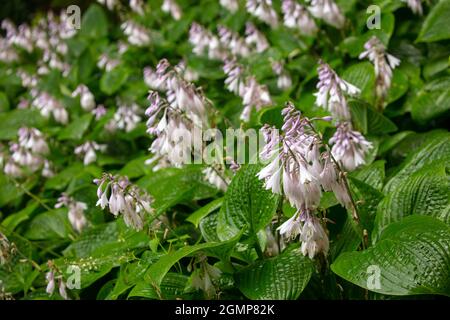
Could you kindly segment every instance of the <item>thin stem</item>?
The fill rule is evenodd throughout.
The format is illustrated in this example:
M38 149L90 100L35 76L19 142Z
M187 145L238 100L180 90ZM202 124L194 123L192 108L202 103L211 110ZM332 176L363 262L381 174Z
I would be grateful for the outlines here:
M47 205L37 196L32 193L28 190L21 184L16 180L15 179L10 177L9 179L11 179L18 188L19 188L26 194L32 198L43 207L47 210L50 211L54 210Z

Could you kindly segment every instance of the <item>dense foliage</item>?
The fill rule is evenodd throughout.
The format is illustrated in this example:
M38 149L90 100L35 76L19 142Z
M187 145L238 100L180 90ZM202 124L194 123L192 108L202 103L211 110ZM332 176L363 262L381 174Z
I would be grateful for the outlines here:
M4 19L0 47L0 299L389 299L401 297L450 296L450 136L446 127L450 112L450 23L450 1L350 0L272 0L130 1L102 0L83 10L79 29L74 29L72 12L55 13L37 12L30 23L18 26ZM184 150L179 137L193 138L197 126L210 134L199 143L207 152L189 151L188 159L201 157L199 163L185 164L176 157ZM265 148L253 154L247 129L256 129ZM248 144L242 161L222 149L230 145ZM235 128L234 136L225 135L229 128Z

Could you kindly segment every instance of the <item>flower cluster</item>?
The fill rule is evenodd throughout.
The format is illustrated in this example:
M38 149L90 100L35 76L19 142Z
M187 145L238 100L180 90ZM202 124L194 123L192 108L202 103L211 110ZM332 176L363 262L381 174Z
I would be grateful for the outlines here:
M106 145L101 145L97 143L94 141L88 141L83 144L75 148L74 152L76 155L83 156L84 158L83 162L85 166L86 166L96 161L97 157L96 151L100 151L104 152L106 149Z
M56 121L62 124L67 124L69 120L69 115L67 111L64 107L61 102L47 92L41 92L33 90L31 92L33 99L31 103L32 106L40 110L41 115L47 118L49 118L51 114Z
M97 62L97 67L101 69L103 69L108 72L112 70L120 64L120 61L117 59L111 57L106 54L101 54Z
M58 282L58 290L61 297L62 297L66 300L70 300L66 290L66 284L63 278L62 272L56 267L54 263L50 260L47 264L48 264L49 270L46 274L46 278L47 284L46 291L50 296L53 295L56 286L56 282Z
M274 73L278 76L277 83L278 88L281 90L289 89L292 85L292 80L288 72L284 69L283 64L281 61L273 61L272 64L272 69Z
M364 44L365 51L361 53L359 57L360 59L367 58L374 64L376 79L376 91L377 97L383 100L387 97L388 92L391 85L393 74L393 69L400 64L400 60L386 52L386 48L377 37L374 36Z
M130 20L131 21L126 21L122 23L121 27L124 33L127 37L129 43L133 45L141 47L142 46L148 45L150 42L150 36L148 30L147 30L143 27L139 25L135 22Z
M320 202L322 191L333 191L341 204L346 207L351 206L351 199L342 176L339 171L337 164L333 161L332 157L316 132L310 120L302 115L292 104L288 103L281 113L285 117L281 135L275 127L264 126L263 131L266 144L260 155L262 160L269 162L258 174L258 178L264 181L265 188L270 189L273 193L284 195L291 205L297 209L296 213L288 220L279 227L280 233L285 239L293 239L300 235L303 254L313 257L319 252L328 253L328 237L319 220L314 213Z
M282 4L282 8L284 25L290 28L297 29L303 34L311 36L317 33L318 29L316 24L314 20L310 15L305 7L293 0L283 0Z
M4 167L5 174L14 177L21 178L25 176L29 173L34 173L40 170L42 170L41 174L45 177L51 177L53 174L49 168L50 164L46 157L49 152L49 148L41 132L34 128L29 128L23 127L18 130L18 142L10 142L10 150L11 154Z
M236 55L244 57L248 56L250 54L250 50L247 45L246 40L242 38L235 32L223 26L218 26L219 40L222 46L227 48L231 53L232 55Z
M144 226L144 214L152 212L151 204L153 199L144 191L129 181L127 177L119 176L114 176L108 173L104 173L100 179L95 179L94 182L98 187L97 192L98 200L96 205L101 207L103 210L107 205L110 212L116 217L120 214L122 214L126 225L138 230L142 230Z
M114 131L118 129L123 130L126 132L129 132L136 128L142 119L141 114L142 110L135 102L129 103L125 103L118 98L117 105L118 103L118 108L115 113L113 117L106 125L107 130Z
M353 95L359 94L360 90L356 87L340 78L330 66L322 61L320 61L318 71L319 81L317 85L318 91L315 95L316 97L316 104L331 112L334 117L339 120L347 121L351 119L351 116L347 101L345 94L352 96Z
M401 0L401 1L406 3L413 13L417 15L421 15L423 14L422 1L423 0Z
M225 50L221 46L219 38L210 31L206 29L202 26L197 23L193 23L189 31L189 42L193 47L193 51L196 55L200 55L207 54L210 59L222 59L226 58L227 54Z
M247 0L246 4L246 8L249 13L274 28L278 26L278 17L274 9L272 4L272 0Z
M87 208L87 203L77 201L65 193L62 193L58 199L55 208L68 207L68 218L73 228L76 232L80 233L87 224L87 220L85 216L84 212Z
M343 27L345 23L345 18L337 5L334 0L307 0L310 4L309 10L314 17L324 20L327 23L339 29Z
M164 91L167 99L162 98L156 91L151 91L149 97L150 105L146 111L146 114L149 118L147 122L148 133L156 136L149 150L156 156L149 162L158 161L159 165L153 169L159 168L168 164L178 167L182 166L185 162L185 157L191 157L191 142L194 128L205 128L209 127L207 112L207 103L206 99L198 89L192 84L186 81L180 71L184 70L176 67L172 68L167 60L161 60L158 65L156 72L153 72L154 77L151 82L154 88Z
M94 109L96 105L94 96L86 85L82 84L81 84L72 92L72 97L75 97L80 96L80 104L83 109L89 111Z
M254 107L258 111L267 106L271 105L272 101L267 86L259 84L254 76L244 76L244 67L237 63L235 59L225 61L223 69L227 77L225 81L226 88L230 91L240 96L243 100L244 108L239 119L248 122L250 119L251 112Z
M249 45L251 50L259 53L263 52L269 48L269 44L265 36L262 32L258 30L254 24L250 22L247 22L246 25L245 36L246 34L245 42Z
M239 1L237 0L220 0L220 5L222 6L231 12L234 13L239 9Z
M336 124L337 130L330 140L330 144L334 145L332 149L332 154L343 166L346 170L353 170L360 165L365 163L364 157L368 151L372 147L371 143L366 140L362 134L356 131L352 130L351 119L351 115L345 94L352 95L358 94L360 90L351 84L341 79L332 68L321 60L318 68L319 80L317 87L319 91L316 94L316 104L330 111L333 117L337 120Z
M181 8L179 6L176 2L175 0L164 0L161 8L163 12L170 13L173 19L178 20L181 18L182 14Z
M16 249L14 243L11 243L8 239L4 234L0 232L0 266L2 266L9 262Z
M207 256L200 255L188 266L189 272L193 269L191 282L193 287L198 290L202 290L208 297L212 297L216 294L216 290L217 282L221 275L221 270L207 263Z

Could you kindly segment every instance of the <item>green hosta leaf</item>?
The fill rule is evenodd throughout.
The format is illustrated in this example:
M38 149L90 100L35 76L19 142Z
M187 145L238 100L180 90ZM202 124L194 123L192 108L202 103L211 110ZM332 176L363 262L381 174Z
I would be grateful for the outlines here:
M173 168L162 169L152 173L140 179L137 183L140 187L148 191L155 199L153 206L156 210L156 214L160 214L174 205L191 200L196 200L210 197L215 195L217 191L214 187L210 185L204 180L204 176L202 172L203 166L192 165L181 169Z
M238 234L243 227L247 227L252 237L270 222L277 208L279 197L275 195L269 190L265 190L263 186L263 181L259 180L256 175L261 170L261 166L257 165L248 165L240 169L233 179L226 192L224 202L219 213L217 229L220 240L226 240Z
M367 133L375 135L378 134L390 133L397 130L397 126L388 118L378 112L372 107L368 104L362 101L353 99L349 100L349 104L352 114L358 115L357 121L356 126L357 124L358 129L365 128L367 129ZM363 119L365 115L366 119Z
M385 171L384 167L386 161L380 160L376 161L370 165L357 170L351 173L351 177L352 176L363 182L380 191L381 191L385 177Z
M91 38L98 38L106 36L108 31L108 22L105 14L102 8L98 5L91 5L83 16L82 19L80 32L81 34Z
M118 66L110 71L103 74L100 80L100 90L106 94L111 95L118 91L126 81L129 75L129 70L124 67Z
M84 115L70 123L67 127L63 128L58 135L58 139L61 140L80 140L83 136L83 135L89 127L90 124L93 117L93 115L89 113Z
M418 38L418 41L425 42L430 42L442 40L450 38L450 26L448 22L448 18L450 14L450 0L443 0L436 4L428 15L423 25Z
M211 213L220 208L223 202L224 198L220 198L215 200L214 200L209 203L196 211L189 216L186 220L192 223L197 227L202 219Z
M440 164L450 162L450 135L447 133L437 132L436 136L434 136L414 152L408 155L408 156L399 167L396 172L386 184L383 191L386 195L392 192L401 184L414 172L425 166L433 163Z
M56 266L62 271L68 284L70 284L70 279L78 274L75 273L80 271L80 283L81 289L89 287L93 283L104 276L111 271L111 269L131 260L134 258L132 253L117 253L115 254L98 256L75 259L61 258L54 261Z
M412 118L419 123L424 124L433 119L441 117L450 110L450 89L447 88L443 90L425 91L421 91L413 101L411 111Z
M220 242L220 240L217 234L217 229L218 213L214 213L205 217L201 220L199 224L199 228L204 239L208 242Z
M5 227L9 232L14 231L15 228L21 223L29 219L31 215L34 211L39 205L37 202L32 202L27 206L23 209L18 212L9 215L2 221L1 225Z
M25 237L32 240L43 240L50 239L67 238L71 231L71 227L68 218L67 213L67 209L61 208L62 209L57 209L40 214L33 219L28 227L27 231L25 233Z
M0 140L10 140L16 138L18 129L23 126L38 128L41 128L45 123L45 119L41 115L39 111L34 109L16 109L9 112L4 113L0 113Z
M448 180L445 170L442 166L425 167L413 174L383 199L378 206L375 229L373 234L375 238L380 235L383 230L388 224L398 221L407 216L414 214L429 215L438 217L441 213L450 203L450 192Z
M373 94L373 90L375 82L375 76L374 69L370 62L362 62L355 64L348 68L343 74L342 78L348 82L359 88L361 91L361 96L365 98L367 101L371 101Z
M10 109L10 105L8 97L5 93L0 91L0 112L4 112L9 110Z
M239 289L247 298L257 300L263 299L268 300L272 299L277 300L292 300L297 299L307 284L313 272L313 265L310 259L304 256L297 247L288 249L278 256L265 260L259 261L237 273L235 277L237 286Z
M391 224L383 233L378 244L362 252L345 253L339 256L331 266L332 271L341 277L359 286L379 293L393 295L438 294L450 296L450 258L448 251L450 244L450 227L433 217L414 215L404 219L400 222ZM379 274L379 283L376 281Z
M188 281L189 277L181 274L173 273L167 273L161 283L160 289L157 289L153 286L147 282L143 281L138 283L131 291L128 296L128 298L133 297L142 297L150 299L173 299L180 298L183 294Z
M151 173L151 169L149 165L145 164L145 161L149 158L148 155L147 156L143 156L132 160L127 163L120 171L119 173L126 176L131 179L132 179L143 176L143 175Z
M190 255L202 250L210 249L221 247L226 247L231 250L240 238L241 234L238 234L237 236L227 241L221 242L212 242L199 244L191 246L186 246L174 252L169 252L154 264L148 269L145 275L145 280L150 283L155 287L159 287L162 281L165 276L169 271L173 265L183 258Z

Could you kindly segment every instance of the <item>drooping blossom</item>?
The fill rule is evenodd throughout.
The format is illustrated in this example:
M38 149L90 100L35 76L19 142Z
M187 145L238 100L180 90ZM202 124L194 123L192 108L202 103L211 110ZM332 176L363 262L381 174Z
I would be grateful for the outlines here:
M10 20L6 19L2 21L1 26L6 32L6 38L10 43L15 45L25 50L30 53L33 51L34 47L32 36L31 28L26 24L20 24L17 28Z
M117 129L124 130L125 132L129 132L136 128L142 119L141 115L142 111L140 107L134 102L130 104L118 101L118 108L115 113L112 119L108 122L107 127L109 130L113 131Z
M43 169L44 165L47 161L46 156L49 152L49 148L41 132L34 128L29 128L23 127L18 130L18 142L10 142L10 150L11 154L8 161L6 163L4 169L5 174L14 177L20 178L25 176L27 172L33 173Z
M80 234L87 224L87 220L85 216L84 212L87 208L87 203L77 201L65 193L62 193L58 199L55 208L68 207L68 217L73 229Z
M204 169L203 172L206 181L218 188L219 190L226 191L227 188L230 182L230 179L226 176L225 169L224 165L220 164L215 164L217 165L212 164L212 165Z
M259 84L254 76L250 76L246 79L246 83L244 88L242 97L243 99L244 108L241 114L240 119L247 122L251 119L250 118L251 112L253 108L257 111L261 110L264 107L271 105L272 101L267 86Z
M345 18L342 13L340 9L334 0L306 0L310 3L310 7L308 9L314 17L324 20L327 23L339 29L343 27L345 23Z
M289 74L285 69L282 62L278 61L274 61L273 63L272 61L272 69L274 73L278 76L277 83L278 88L281 90L289 89L292 85L292 80Z
M336 160L343 164L344 168L351 171L365 163L365 156L372 147L372 144L366 140L360 132L352 130L350 122L343 122L337 125L337 130L329 142L333 146L331 151Z
M319 81L317 85L318 91L315 95L316 97L316 104L331 112L331 113L336 119L343 120L349 120L351 117L345 94L353 96L357 94L361 91L357 87L341 79L330 66L322 61L320 63L318 70Z
M97 65L100 69L103 69L108 72L112 70L120 64L120 61L117 59L110 58L107 54L103 54L101 55L100 55L98 60Z
M104 173L100 179L95 179L94 182L98 187L97 192L98 200L96 205L101 207L103 209L108 206L110 212L116 217L120 214L122 214L126 225L135 229L136 230L142 230L144 225L145 214L153 213L152 212L151 204L153 200L147 193L136 185L131 183L126 176L114 176L108 173Z
M278 23L278 18L277 14L272 5L272 0L246 0L246 8L249 13L272 27L277 27Z
M283 0L282 4L282 8L284 25L290 28L297 29L303 34L311 36L316 34L318 30L317 26L314 20L310 15L305 7L304 7L294 0Z
M250 50L246 43L245 39L241 38L237 33L223 26L218 26L219 41L224 47L228 48L231 54L240 56L245 57L250 54Z
M373 36L370 40L366 42L364 46L365 50L359 56L360 59L367 58L373 63L375 69L376 83L376 93L379 98L385 99L391 86L393 74L393 70L400 64L400 60L397 58L386 52L386 48L384 45L377 37Z
M193 269L192 280L192 285L195 289L204 291L208 297L212 297L216 294L216 290L217 282L222 272L218 268L207 263L207 256L201 256L196 259L195 263L191 264L194 266L189 265L188 269Z
M105 115L107 111L106 110L105 106L102 104L100 104L90 112L95 116L95 118L97 121Z
M234 93L237 95L242 97L244 93L245 85L244 67L237 63L236 59L225 60L223 68L224 71L227 76L225 80L225 86L229 91Z
M234 13L239 9L239 1L237 0L219 0L221 6L222 6L231 12Z
M2 233L0 231L0 266L4 265L9 262L11 258L14 253L15 249L15 248L14 244L10 242L6 236Z
M208 30L207 30L202 26L194 22L191 26L189 33L189 43L193 46L193 50L194 54L201 56L206 55L211 59L224 59L228 56L221 44L218 37L214 35Z
M133 45L141 47L149 44L150 42L150 37L149 32L145 28L133 21L129 20L130 21L126 21L121 24L121 28L126 36L129 43Z
M96 105L94 96L87 86L83 84L79 84L72 94L72 97L75 97L80 96L80 104L83 109L89 111L95 108Z
M245 32L246 36L245 41L248 46L253 50L254 50L259 53L263 52L269 48L269 44L264 34L258 30L254 24L250 22L246 22L246 30Z
M198 80L199 78L199 74L194 70L187 66L186 62L185 60L181 60L174 68L178 74L180 74L183 79L188 82L194 82Z
M49 260L47 264L48 264L49 270L46 274L46 283L47 281L46 291L49 296L53 295L54 292L56 287L56 284L58 284L58 291L61 297L65 299L66 300L70 300L66 290L66 284L63 278L62 272L56 267L53 261Z
M178 20L181 18L182 14L181 8L179 6L176 2L175 0L164 0L161 8L163 12L170 13L173 19Z
M99 151L104 152L106 149L106 145L101 145L97 143L94 141L88 141L83 144L75 148L74 152L76 155L83 156L84 158L83 162L85 166L86 166L96 161L97 157L96 151Z
M117 5L118 5L118 0L97 0L97 2L101 4L106 6L110 11L114 10Z
M144 11L144 4L143 0L130 0L129 3L130 7L132 10L133 11L142 16L143 16L145 12Z
M63 106L57 99L46 92L37 92L32 102L32 105L40 110L41 115L47 118L53 115L53 118L58 122L62 124L67 124L69 116L67 110Z
M406 3L413 13L417 15L421 15L423 14L422 1L423 0L400 0L405 3Z

